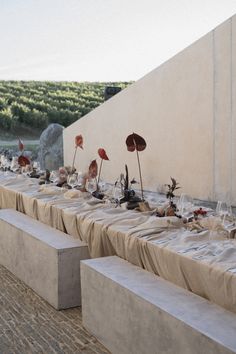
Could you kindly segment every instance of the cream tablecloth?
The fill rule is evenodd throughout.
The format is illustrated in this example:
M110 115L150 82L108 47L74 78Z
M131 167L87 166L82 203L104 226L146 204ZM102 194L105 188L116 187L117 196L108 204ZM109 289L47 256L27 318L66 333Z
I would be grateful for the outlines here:
M226 239L224 232L216 232L210 233L207 229L200 232L187 230L180 220L174 217L168 218L158 218L147 213L142 213L115 208L105 204L93 198L66 198L61 189L51 186L40 189L37 180L11 174L7 175L0 173L0 208L11 208L15 209L86 242L89 248L91 257L97 257L113 255L117 255L174 283L214 302L236 313L236 240Z

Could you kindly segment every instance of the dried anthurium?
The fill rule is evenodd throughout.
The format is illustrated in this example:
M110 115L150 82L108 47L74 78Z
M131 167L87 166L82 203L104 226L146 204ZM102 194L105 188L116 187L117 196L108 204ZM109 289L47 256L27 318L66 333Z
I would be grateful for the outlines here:
M90 178L95 178L97 177L98 167L96 160L97 159L93 160L90 164L89 169L89 173L88 173Z
M18 142L18 146L19 150L21 153L21 154L18 158L18 162L19 166L24 167L27 165L30 165L30 161L29 158L23 155L24 151L24 145L23 141L19 138Z
M74 167L76 155L78 147L81 147L79 148L83 149L83 138L81 134L79 136L78 134L75 138L75 149L73 158L72 167L72 174L75 170L75 167Z
M88 174L88 178L96 179L96 178L98 173L98 166L95 158L90 164ZM100 193L98 189L98 185L97 180L96 181L96 190L92 192L92 194L95 198L99 199L103 199L104 195L105 194Z
M21 139L19 137L18 144L19 151L23 152L24 150L24 145Z
M18 162L19 166L24 167L27 165L30 165L30 161L28 157L22 155L18 157Z
M107 155L105 150L103 148L99 148L98 150L98 154L101 159L99 170L98 177L98 186L99 184L101 174L102 164L103 164L103 160L107 160L108 161L109 159Z
M135 133L131 133L126 139L127 150L131 152L136 151L138 164L140 180L141 189L142 201L144 201L143 190L143 185L142 178L140 161L139 156L139 152L145 150L146 146L146 142L143 137Z

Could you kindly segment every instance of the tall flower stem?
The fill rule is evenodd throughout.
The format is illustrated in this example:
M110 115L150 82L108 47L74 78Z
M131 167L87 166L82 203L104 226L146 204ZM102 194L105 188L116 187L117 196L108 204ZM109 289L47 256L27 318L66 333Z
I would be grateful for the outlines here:
M98 178L97 184L99 185L101 172L103 161L103 159L101 159L100 165L99 169Z
M73 174L75 161L77 150L78 147L76 145L73 159L72 166L72 172Z
M140 178L141 190L142 201L144 201L143 188L142 177L141 172L141 168L139 156L138 150L136 149L137 158L138 162L139 174Z

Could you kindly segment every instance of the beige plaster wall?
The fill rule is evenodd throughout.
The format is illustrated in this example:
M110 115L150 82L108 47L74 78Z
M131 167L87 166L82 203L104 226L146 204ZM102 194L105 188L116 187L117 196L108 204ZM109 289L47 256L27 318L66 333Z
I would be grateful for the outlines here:
M97 158L97 148L104 147L111 161L103 164L103 177L112 183L124 169L124 163L128 164L131 177L138 177L137 163L135 154L127 151L125 143L125 139L130 133L135 132L143 136L147 142L147 148L140 155L143 172L144 188L150 190L156 190L157 186L168 182L170 176L175 177L180 183L183 191L197 198L213 200L231 198L236 205L236 187L234 182L236 175L236 95L235 79L236 73L236 15L168 61L93 111L64 130L64 154L65 164L71 164L73 156L75 135L82 134L84 138L84 151L78 151L76 165L79 170L86 170L91 159Z

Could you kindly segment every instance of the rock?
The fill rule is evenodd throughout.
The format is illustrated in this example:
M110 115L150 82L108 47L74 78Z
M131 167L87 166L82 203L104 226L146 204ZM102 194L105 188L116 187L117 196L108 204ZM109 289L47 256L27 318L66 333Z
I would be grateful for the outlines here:
M39 153L38 158L40 162L41 169L55 170L62 166L63 166L63 138L62 133L64 128L62 125L54 123L56 124L50 124L42 133L40 137L39 149Z

